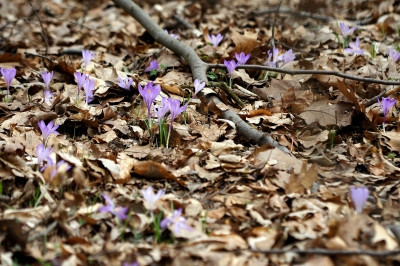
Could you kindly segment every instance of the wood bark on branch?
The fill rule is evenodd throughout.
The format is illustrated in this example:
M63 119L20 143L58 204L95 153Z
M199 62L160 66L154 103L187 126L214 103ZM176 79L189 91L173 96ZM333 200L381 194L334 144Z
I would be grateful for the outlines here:
M113 0L114 3L125 11L141 24L155 40L155 41L171 50L178 55L185 59L191 70L194 79L198 79L206 82L208 81L206 73L208 66L205 62L203 62L193 49L185 44L173 38L162 29L152 20L150 16L131 0ZM229 109L228 109L219 116L223 119L229 120L235 123L238 135L244 137L253 144L263 145L268 144L278 148L286 153L290 153L286 147L282 146L267 133L260 132L252 127L241 119L236 113ZM218 97L213 94L206 95L206 98L208 103L212 101L217 105L222 103Z

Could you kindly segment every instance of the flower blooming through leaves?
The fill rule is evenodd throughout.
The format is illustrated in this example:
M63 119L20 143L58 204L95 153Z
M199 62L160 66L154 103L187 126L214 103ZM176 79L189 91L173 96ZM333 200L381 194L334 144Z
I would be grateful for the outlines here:
M14 68L1 68L0 70L3 77L6 82L7 88L7 95L8 97L10 93L9 90L10 86L12 81L16 75L16 69Z
M155 59L151 61L149 65L145 70L145 72L150 72L154 70L158 70L159 69L159 65Z
M235 70L237 66L237 64L235 60L228 61L224 60L224 63L229 73L231 80L232 78L234 69Z
M124 78L118 77L118 82L119 80L118 86L127 90L130 90L131 85L133 81L133 79L129 77Z
M162 98L162 102L161 106L159 106L155 107L155 113L156 113L159 125L161 126L163 120L166 113L168 112L169 108L169 103L167 98L163 97Z
M389 56L388 57L393 59L394 62L397 62L400 57L400 52L397 51L392 48L391 48L389 52Z
M169 130L167 140L167 148L168 148L171 131L173 127L173 122L177 116L186 110L188 103L187 103L181 107L180 106L180 102L181 101L170 98L168 98L170 112L171 118Z
M49 157L50 155L53 151L53 149L49 148L45 148L45 145L42 143L36 146L36 154L38 158L38 163L39 169L43 170L45 168L40 168L40 166L44 160L51 161L50 157Z
M156 203L160 198L164 196L165 192L164 190L159 189L156 195L154 192L152 186L150 186L146 189L141 190L143 197L144 197L147 210L151 211L151 212L156 209Z
M87 76L84 74L80 72L76 72L75 71L74 76L77 82L78 88L78 101L79 99L80 90L82 89L85 82Z
M53 100L53 94L49 91L51 90L46 89L45 91L44 89L43 95L44 93L43 98L43 103L48 103L46 104L51 105Z
M157 96L159 95L161 91L161 87L158 85L154 85L154 83L152 82L150 82L146 84L144 88L143 89L139 83L138 88L138 90L141 95L142 96L148 110L148 114L149 130L151 129L151 113L152 105Z
M345 52L349 54L362 55L364 54L364 51L359 47L360 43L360 42L359 38L357 38L355 43L351 43L348 45L352 48L347 48L346 47Z
M245 65L246 63L249 59L251 55L252 54L247 54L247 55L243 52L242 52L239 54L238 55L235 51L235 56L237 60L239 66L240 65Z
M220 42L222 41L223 37L221 34L219 34L215 36L216 35L211 35L211 37L208 33L207 36L209 40L210 40L213 46L214 50L216 50Z
M201 81L197 79L194 81L194 85L195 91L193 95L194 98L197 94L199 92L203 89L204 89L205 85L205 82L201 83Z
M50 135L53 134L57 135L60 134L56 131L59 126L58 125L54 125L54 123L55 122L51 121L46 125L44 121L42 120L38 122L38 125L42 132L43 139L43 143L46 143L47 140Z
M359 214L361 214L364 206L367 200L369 195L369 191L368 188L364 187L360 187L356 188L355 187L351 187L350 190L350 196L355 208L356 212Z
M283 61L281 66L282 67L286 64L293 61L295 59L295 55L293 53L292 49L289 50L284 53L284 54L279 56L278 59Z
M124 266L138 266L140 265L136 262L129 263L125 262L121 265Z
M164 229L170 226L174 227L172 231L176 234L180 234L179 233L181 230L182 229L189 231L193 231L193 228L187 225L187 222L185 218L183 217L182 216L182 210L181 208L177 210L174 210L173 214L171 217L167 217L162 220L160 224L160 227Z
M347 25L342 22L339 23L340 27L343 37L349 37L347 36L352 35L357 28L357 26L356 26L352 28L351 28Z
M95 87L94 84L95 80L93 79L86 79L83 85L84 90L85 92L86 104L89 104L94 98L93 92Z
M72 168L71 167L71 166L63 160L59 161L55 166L54 163L51 159L49 160L48 161L48 165L52 167L53 168L50 173L50 180L53 180L54 178L60 170L67 171Z
M383 97L382 98L380 102L378 98L378 101L381 106L384 116L384 121L382 125L383 126L383 130L385 133L385 126L386 118L391 108L396 104L396 100L394 99L390 99L388 96L387 98Z
M82 50L82 55L84 62L84 63L85 72L89 63L94 57L95 56L94 53L91 52L87 50Z
M266 52L268 53L268 57L266 63L271 67L277 67L277 63L280 59L278 55L279 54L279 50L278 48L274 48L271 54L271 51Z
M44 71L42 74L42 77L45 84L46 90L48 90L50 85L50 83L53 77L53 73L54 75L53 71L51 72Z
M127 218L128 208L122 207L116 207L114 203L111 199L107 194L103 193L102 195L105 200L106 200L107 204L99 209L99 212L108 212L116 216L121 220L125 219Z

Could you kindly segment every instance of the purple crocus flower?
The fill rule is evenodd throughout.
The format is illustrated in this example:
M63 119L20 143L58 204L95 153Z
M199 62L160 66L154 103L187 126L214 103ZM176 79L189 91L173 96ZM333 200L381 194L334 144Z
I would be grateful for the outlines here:
M362 55L364 54L364 51L359 47L360 43L360 42L359 38L357 38L355 43L351 43L348 45L352 48L347 48L346 47L345 52L349 54Z
M133 81L133 79L129 77L124 78L118 77L119 82L118 85L118 86L127 90L130 90L131 85Z
M71 167L68 163L63 160L60 160L55 166L54 163L52 160L49 160L48 163L48 165L53 167L50 174L50 180L53 180L59 170L62 169L66 172L67 171L70 169L71 169Z
M174 33L169 33L168 30L165 29L164 32L168 34L173 38L175 39L179 39L179 35L173 34Z
M51 105L53 100L53 94L49 91L51 90L45 89L43 92L43 103L48 103L46 104Z
M150 82L146 84L144 88L143 89L139 83L138 88L138 90L147 106L148 112L149 127L151 128L151 111L152 105L157 96L159 95L161 91L161 87L158 85L154 85L154 83L152 82Z
M167 139L167 143L166 145L168 149L169 145L169 140L172 128L173 128L173 122L177 116L186 110L188 103L187 103L181 107L180 106L180 102L181 101L170 98L168 98L169 105L171 118L168 135Z
M84 84L87 77L86 74L79 72L75 72L74 75L77 82L78 88L78 99L79 97L80 91L83 87Z
M240 65L245 65L249 58L250 58L251 54L247 54L247 55L243 52L242 52L239 54L235 53L235 56L237 60L239 66Z
M383 126L383 130L385 133L385 126L386 118L391 108L396 104L396 100L388 97L387 98L383 97L382 98L380 102L378 98L379 105L380 104L384 114L384 121L382 125Z
M278 55L279 54L279 50L278 48L274 48L271 54L271 51L268 51L268 57L266 61L266 65L267 64L271 67L277 67L277 63L280 59Z
M99 212L108 212L116 216L121 220L125 219L127 218L128 208L122 207L115 207L115 204L107 194L103 193L102 195L105 200L106 200L107 204L99 209Z
M14 68L0 68L1 73L6 83L7 87L7 95L8 97L10 93L9 90L12 80L15 78L16 74L16 69Z
M46 89L49 89L50 83L53 77L53 73L54 75L53 71L51 72L44 71L42 74L42 77L45 84Z
M397 62L400 57L400 52L397 51L392 48L391 48L389 52L389 53L388 57L393 59L394 62Z
M293 61L295 59L295 55L293 53L292 49L289 50L284 53L284 54L279 56L278 58L283 61L281 66L279 67L283 67L286 64Z
M356 212L359 214L361 214L364 206L367 200L369 195L369 191L368 188L364 187L360 187L356 188L355 187L351 187L350 190L350 196L355 208Z
M49 122L47 126L43 120L42 120L38 122L38 125L42 132L43 139L43 143L46 143L48 137L52 134L58 135L59 133L55 130L59 127L58 125L54 125L54 122L52 121Z
M182 216L182 210L181 208L177 210L174 210L173 214L171 217L167 217L162 220L160 224L160 227L165 229L166 228L170 226L173 226L173 230L172 230L175 234L179 234L179 233L181 230L182 229L189 231L193 231L193 228L187 225L187 222L185 218L183 217Z
M341 31L342 31L342 35L345 37L349 36L349 35L353 34L353 33L357 28L357 26L356 26L352 28L348 28L350 27L342 22L339 23L340 27Z
M159 69L159 65L155 59L151 61L149 65L145 70L145 72L149 72L154 70L158 70Z
M40 166L44 160L51 161L52 163L52 161L49 156L53 151L54 150L49 147L50 148L45 148L45 145L42 143L40 143L40 144L36 146L36 154L38 158L38 165L40 169ZM41 169L41 170L42 171L44 168Z
M125 262L121 265L124 266L138 266L140 265L136 262L129 263Z
M201 83L201 81L197 79L194 81L194 85L195 91L193 95L194 98L197 94L199 92L203 89L204 89L205 85L205 82Z
M157 106L155 110L155 114L156 113L159 125L161 125L162 121L163 120L166 113L168 112L169 108L169 103L167 98L163 97L162 98L162 102L161 106Z
M165 192L164 190L158 190L157 194L154 193L152 186L150 186L146 189L141 190L143 196L145 200L146 206L149 211L152 211L156 209L156 203L160 198L164 196Z
M82 55L84 62L84 63L85 72L89 63L94 57L95 56L94 53L93 53L88 50L82 50Z
M216 50L220 42L222 41L223 37L221 34L219 34L215 36L216 35L211 35L211 37L208 33L207 36L209 40L210 40L213 45L214 49L215 50Z
M86 79L83 85L83 87L85 92L86 104L89 104L94 98L93 92L94 90L95 85L94 87L95 80L93 79Z
M228 61L224 60L224 63L229 73L231 80L232 78L234 69L235 70L237 66L237 64L235 60Z

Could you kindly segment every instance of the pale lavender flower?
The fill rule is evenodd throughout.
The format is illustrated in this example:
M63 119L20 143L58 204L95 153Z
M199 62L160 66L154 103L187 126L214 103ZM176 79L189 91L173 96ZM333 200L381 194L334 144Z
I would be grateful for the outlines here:
M131 85L133 81L133 79L129 77L124 78L118 77L119 82L118 85L118 86L127 90L130 90Z
M276 63L280 60L278 54L279 54L279 50L278 48L274 48L271 53L270 49L267 53L268 53L268 57L266 61L266 65L267 64L271 67L277 67Z
M357 29L357 26L356 26L352 28L351 28L347 25L342 22L340 22L340 28L342 32L342 34L345 38L346 37L350 35L354 33L353 32Z
M150 82L146 84L144 88L143 89L139 83L138 88L138 90L141 95L142 96L144 101L146 104L148 111L149 126L151 129L151 113L152 105L157 96L159 95L161 91L161 87L158 85L154 85L154 83L152 82Z
M140 265L136 262L129 263L125 262L121 265L124 266L138 266Z
M210 40L213 45L214 49L215 50L216 50L220 42L222 41L223 37L221 34L219 34L215 36L216 35L211 35L211 37L208 33L207 36L209 40Z
M79 97L80 91L83 87L84 84L87 77L86 74L84 74L80 72L75 72L74 75L77 82L78 88L78 99Z
M161 126L162 120L163 120L166 113L168 112L169 108L169 103L167 98L163 97L162 98L162 102L161 106L159 106L155 107L155 113L156 113L159 125Z
M194 98L197 94L199 92L203 89L204 89L205 86L205 82L201 83L201 81L197 79L195 79L194 84L195 91L193 95Z
M355 187L351 187L350 190L350 196L355 208L356 212L359 214L361 214L364 206L367 200L369 195L369 191L368 188L364 187L360 187L356 188Z
M51 105L53 100L53 94L49 91L51 90L45 89L43 92L43 103L48 103L46 104Z
M228 61L224 60L224 63L229 73L231 79L232 79L233 73L233 72L237 66L237 64L235 60Z
M293 53L292 49L289 50L284 53L284 54L279 56L278 58L282 61L282 65L279 67L283 67L286 64L293 61L295 59L295 55Z
M50 83L53 77L53 73L54 75L53 71L51 72L44 71L42 74L42 77L45 84L46 89L49 89Z
M357 38L355 43L351 43L348 45L352 48L346 48L345 51L346 53L351 54L359 55L363 55L364 51L359 47L360 43L360 42L359 38Z
M181 208L177 210L174 210L173 214L171 217L167 217L162 220L160 224L160 227L164 229L170 226L174 227L173 228L172 230L175 234L179 234L179 233L181 230L182 229L189 231L193 231L193 228L188 225L186 220L183 216L182 218L182 210Z
M43 143L46 143L48 137L52 134L58 135L59 133L56 131L59 126L58 125L54 125L54 122L52 121L49 122L47 126L43 120L42 120L38 122L38 125L42 132L43 139Z
M40 166L44 160L47 160L48 162L52 161L49 156L53 151L54 150L49 147L50 148L45 148L44 144L42 143L40 143L40 144L36 146L36 154L38 158L38 166L40 169ZM42 168L41 170L42 172L44 168Z
M84 63L85 72L89 63L94 57L95 56L94 53L93 53L88 50L82 50L82 55L84 62Z
M6 83L7 87L7 95L8 97L10 93L9 90L12 80L15 78L16 74L16 69L14 68L0 68L1 73Z
M168 98L170 112L171 118L168 135L167 139L167 143L166 145L168 149L169 145L169 140L172 128L173 128L173 122L177 116L186 110L188 103L187 103L181 107L180 106L180 102L179 100L175 100L171 98Z
M252 54L247 54L247 55L243 52L242 52L239 54L238 55L235 51L235 56L237 60L239 66L240 65L245 65L246 63L249 59L251 55Z
M179 35L173 34L174 33L169 33L168 30L165 29L164 31L168 34L173 38L175 39L179 39Z
M159 69L159 65L155 59L151 61L149 65L145 70L145 72L149 72L154 70L158 70Z
M388 57L393 59L394 62L397 62L400 57L400 52L397 51L392 48L391 48L389 52L389 53Z
M156 203L160 198L164 196L165 192L164 190L159 189L156 195L154 192L152 186L150 186L146 189L141 190L143 196L145 200L145 202L149 211L152 211L156 209Z
M87 104L89 104L94 98L93 92L94 90L95 84L94 86L95 80L93 79L86 79L86 80L83 85L85 93L86 103Z
M107 204L99 209L99 212L108 212L116 216L121 220L125 219L127 218L128 208L122 207L116 207L114 203L111 199L107 194L103 193L102 195L105 200L106 200Z
M53 180L55 176L56 176L60 169L63 169L65 172L72 168L71 167L68 163L63 160L60 160L55 166L54 163L52 160L49 160L47 164L53 168L50 173L50 180Z
M381 106L382 110L384 114L384 121L382 125L383 126L383 130L385 133L385 126L386 118L391 108L396 104L396 100L388 97L387 98L383 97L382 98L380 102L378 98L378 101Z

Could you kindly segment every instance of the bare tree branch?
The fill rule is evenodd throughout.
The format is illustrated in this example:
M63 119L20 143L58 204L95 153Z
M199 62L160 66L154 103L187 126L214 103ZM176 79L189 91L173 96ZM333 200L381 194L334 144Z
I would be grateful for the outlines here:
M171 50L180 56L184 58L192 71L193 79L198 79L207 82L208 80L206 74L208 68L207 64L203 62L192 48L170 36L153 21L147 13L143 11L140 7L130 0L113 0L114 3L123 9L141 24L155 40L155 41ZM286 153L291 153L287 148L282 146L267 133L262 133L255 129L245 122L232 110L228 109L222 113L220 117L224 119L227 119L235 123L237 132L240 136L245 137L250 143L261 145L268 144L276 147ZM223 103L213 93L206 96L208 102L212 101L217 105Z

